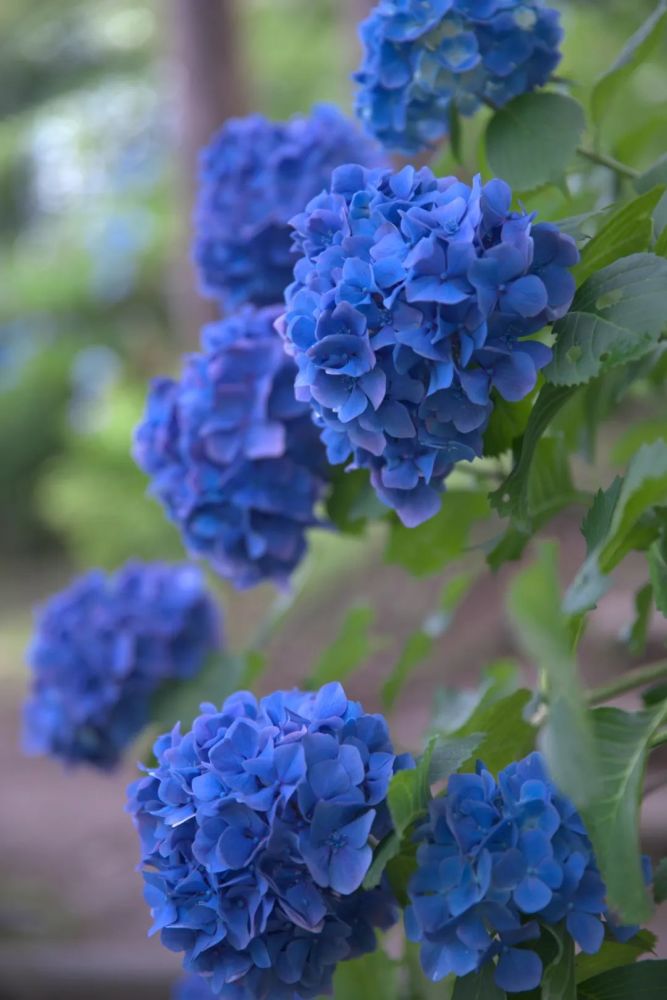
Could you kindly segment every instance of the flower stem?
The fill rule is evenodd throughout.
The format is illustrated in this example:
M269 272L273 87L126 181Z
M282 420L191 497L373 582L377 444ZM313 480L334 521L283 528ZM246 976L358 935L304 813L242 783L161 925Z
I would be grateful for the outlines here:
M598 165L604 166L613 171L620 176L624 178L634 180L640 176L640 172L626 164L610 156L585 147L579 147L577 151L579 155Z
M632 691L640 687L644 687L663 679L667 679L667 660L664 660L634 669L613 681L594 689L588 693L588 703L593 706L607 701L621 694Z

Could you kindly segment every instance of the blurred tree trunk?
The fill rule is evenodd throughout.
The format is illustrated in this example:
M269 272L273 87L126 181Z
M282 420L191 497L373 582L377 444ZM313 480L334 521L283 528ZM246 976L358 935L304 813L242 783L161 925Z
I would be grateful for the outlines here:
M196 185L198 156L201 148L227 117L243 113L248 108L237 20L238 0L167 0L168 84L173 96L175 141L178 161L178 186L179 232L183 233L180 249L175 255L169 288L172 323L185 347L196 345L202 324L216 316L215 307L199 295L191 259L192 226L191 221Z

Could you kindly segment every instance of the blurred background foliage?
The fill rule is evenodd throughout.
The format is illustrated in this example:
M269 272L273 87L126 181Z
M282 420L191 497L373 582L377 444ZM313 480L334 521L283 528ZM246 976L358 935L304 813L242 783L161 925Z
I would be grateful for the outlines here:
M180 352L191 345L176 299L184 281L193 285L192 274L183 264L189 213L182 190L183 157L176 122L173 24L154 1L130 0L3 0L0 16L0 498L0 550L4 559L39 552L64 553L77 567L95 563L112 567L132 553L150 558L179 552L175 534L145 492L145 479L127 459L130 432L142 409L145 380L155 373L175 370ZM280 118L325 99L350 107L352 92L346 77L358 61L354 25L366 4L323 0L246 0L234 6L244 106ZM563 4L567 41L561 75L573 81L580 97L653 4L609 1ZM667 145L664 105L667 67L659 54L636 74L605 120L605 143L621 158L640 168L650 165ZM559 217L601 206L615 196L613 175L603 168L570 177L568 190L539 191L541 214ZM476 170L483 115L466 127L463 172ZM455 166L446 154L442 167Z

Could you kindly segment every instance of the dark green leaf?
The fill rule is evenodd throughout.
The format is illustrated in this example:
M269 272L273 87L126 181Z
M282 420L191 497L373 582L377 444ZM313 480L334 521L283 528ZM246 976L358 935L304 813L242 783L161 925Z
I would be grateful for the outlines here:
M656 936L649 931L641 930L630 941L620 942L611 935L606 938L600 950L595 955L589 955L582 952L576 958L576 981L579 983L608 970L633 963L641 956L653 951L656 943Z
M334 978L334 1000L369 1000L373 997L380 997L384 1000L396 1000L399 996L398 990L397 963L391 960L382 950L379 949L360 958L341 962L337 966Z
M514 443L524 433L530 417L537 392L531 394L518 402L507 402L494 391L492 394L494 405L490 420L484 435L484 456L489 457L497 457L512 449Z
M614 969L587 980L578 986L578 1000L665 1000L665 983L667 983L667 961L655 961L643 962Z
M519 574L512 583L509 595L509 608L523 645L546 679L549 714L541 733L541 743L556 785L580 807L589 802L596 791L597 783L592 731L572 654L568 621L561 611L561 601L557 570L557 550L555 546L544 544L541 549L538 561Z
M545 370L546 379L555 385L568 386L583 384L605 371L639 358L655 348L667 324L667 260L652 254L635 254L616 261L590 277L577 292L570 312L555 324L554 331L556 337L553 360Z
M527 518L529 472L537 448L547 428L562 408L573 396L577 390L571 387L560 387L545 385L540 392L523 436L519 457L512 472L498 490L491 495L491 505L504 516L514 516L521 521Z
M395 833L400 839L412 824L424 815L431 799L430 782L431 761L437 741L433 738L414 769L401 771L394 775L390 784L387 799Z
M664 535L652 545L648 552L649 571L653 589L654 598L656 606L663 616L667 617L667 541Z
M374 519L387 515L387 508L381 504L371 487L367 470L354 470L347 472L338 466L332 466L330 476L332 483L331 490L326 505L327 514L331 521L339 530L347 533L356 534L361 533L369 517Z
M595 550L606 538L610 531L612 519L619 497L623 482L622 477L616 477L611 486L605 491L599 490L595 497L592 505L582 523L581 531L586 541L588 554Z
M633 656L638 657L644 653L646 647L648 630L653 604L653 586L649 583L635 592L635 615L629 630L627 641L628 649Z
M667 506L667 442L657 441L640 449L633 458L620 488L614 483L608 494L596 497L594 508L598 505L599 513L594 516L592 510L587 519L595 528L596 546L589 550L589 555L566 594L564 606L569 614L580 614L593 608L609 586L608 575L632 548L644 549L650 546L660 531L660 524L650 516L654 507ZM618 494L613 511L609 508L617 492Z
M329 647L325 649L312 673L306 682L307 689L314 689L332 681L342 681L367 659L377 648L377 641L371 634L371 629L374 623L375 615L374 610L366 605L349 610L342 624L339 634Z
M475 521L485 518L489 511L489 503L486 494L479 492L446 492L443 497L441 510L437 515L418 527L411 529L404 527L397 519L392 521L386 555L387 562L403 566L416 576L424 576L436 573L463 553L467 548L470 530Z
M667 154L663 154L649 169L642 173L638 179L634 182L636 188L639 193L644 193L659 185L667 185Z
M586 126L585 114L580 104L571 98L557 93L540 92L525 94L515 99L494 114L489 123L486 134L486 147L489 166L495 175L503 178L518 191L528 191L550 182L558 182L571 162Z
M667 858L663 858L658 865L655 870L653 878L653 889L655 902L659 905L667 901Z
M600 77L594 87L591 99L591 109L594 122L598 125L609 110L616 94L621 91L629 78L641 64L647 60L660 43L664 27L667 22L667 4L661 1L653 13L628 42L611 68Z
M494 965L486 964L478 971L461 978L457 978L451 1000L505 1000L506 996L505 992L496 985L494 979Z
M610 908L617 913L623 924L642 923L651 913L640 860L639 813L646 756L652 738L667 717L667 703L653 709L636 713L628 713L616 708L600 708L593 712L594 753L580 759L587 763L597 761L600 779L599 793L580 806L602 875L607 887L607 897Z
M627 204L613 214L595 236L586 245L582 250L580 263L572 270L578 284L581 284L595 272L623 257L650 250L654 232L653 212L665 189L666 180L662 185L651 190Z
M574 941L564 926L560 925L556 927L547 927L548 931L556 941L558 946L558 953L556 957L545 969L541 986L541 1000L576 1000L575 959Z
M449 113L449 140L452 154L458 164L462 164L462 126L461 117L457 110L455 102L451 102Z
M522 689L498 701L475 710L465 724L451 738L463 739L470 735L483 736L475 754L475 760L480 758L491 773L496 774L510 763L525 756L535 748L536 729L524 719L524 714L532 698L531 692ZM460 768L464 771L473 771L475 766L475 761L471 760Z

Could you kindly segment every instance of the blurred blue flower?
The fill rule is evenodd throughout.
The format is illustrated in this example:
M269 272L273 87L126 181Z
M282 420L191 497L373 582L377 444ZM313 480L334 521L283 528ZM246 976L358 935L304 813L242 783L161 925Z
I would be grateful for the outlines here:
M395 755L384 718L365 714L359 704L348 700L340 684L331 683L315 693L277 692L258 701L249 692L238 692L221 706L204 705L190 732L182 734L178 725L154 744L157 764L128 789L128 808L139 832L147 901L165 947L185 953L184 969L205 977L214 994L234 1000L307 1000L328 992L336 963L376 948L375 929L388 927L397 919L393 899L384 887L365 892L361 887L372 858L372 846L391 829L386 797L392 773L413 763Z
M324 454L307 405L294 399L294 367L273 327L278 307L257 310L247 306L228 319L204 328L203 353L188 355L179 381L163 378L154 380L143 422L135 432L134 459L152 479L152 489L182 533L189 551L209 559L215 570L239 587L249 587L267 579L283 584L306 552L305 529L316 523L313 510L323 487Z
M562 922L583 952L595 954L603 943L605 922L619 938L631 936L637 928L617 928L606 907L606 891L585 828L573 805L552 785L542 755L535 753L501 771L496 782L480 763L475 774L454 775L449 781L446 794L431 803L429 820L418 831L418 868L409 885L410 906L405 913L408 936L421 944L422 965L428 977L436 982L451 973L464 976L495 960L495 980L500 988L511 993L537 988L542 978L542 959L525 944L540 937L539 923L556 924Z
M50 599L38 615L28 655L32 675L30 693L24 709L24 747L28 753L49 754L70 764L87 763L103 768L113 767L128 744L150 720L150 701L165 680L192 678L202 666L206 655L220 646L220 626L217 611L198 568L186 565L129 563L111 577L93 570Z
M228 308L250 303L261 306L280 302L285 286L290 282L294 261L288 220L330 182L332 168L353 159L369 166L384 165L382 153L358 131L357 127L331 105L316 106L308 117L296 116L286 122L271 122L259 115L229 120L202 154L194 252L204 293L222 302Z
M334 170L331 190L318 195L293 221L296 246L304 255L295 267L295 282L286 289L286 312L278 324L299 370L295 385L298 398L312 405L331 462L369 468L376 494L409 526L415 526L438 512L443 482L456 462L480 456L495 393L509 401L520 401L534 389L538 372L551 358L550 348L528 337L568 312L576 286L568 268L579 260L575 243L552 225L534 224L532 215L511 211L511 190L502 180L467 185L453 177L438 180L429 169L404 168L399 174L348 165Z
M364 62L355 77L360 86L357 98L357 112L368 131L388 147L412 152L431 147L447 134L452 111L471 115L483 102L499 107L519 95L545 84L560 60L559 44L562 38L558 12L542 4L541 0L420 0L380 0L359 30L364 50Z

